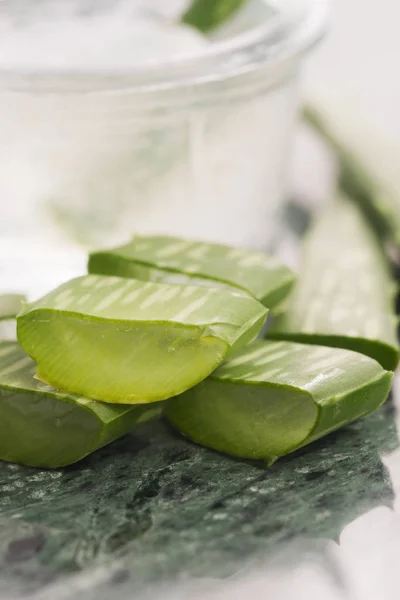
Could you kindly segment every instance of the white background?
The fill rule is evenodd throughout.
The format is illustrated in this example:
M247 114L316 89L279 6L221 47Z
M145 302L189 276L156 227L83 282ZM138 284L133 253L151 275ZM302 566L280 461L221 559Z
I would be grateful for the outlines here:
M331 20L329 32L324 40L313 52L307 64L305 88L306 94L321 106L332 118L334 122L360 151L367 153L377 161L379 169L397 186L400 181L399 169L400 147L400 2L396 0L331 0Z

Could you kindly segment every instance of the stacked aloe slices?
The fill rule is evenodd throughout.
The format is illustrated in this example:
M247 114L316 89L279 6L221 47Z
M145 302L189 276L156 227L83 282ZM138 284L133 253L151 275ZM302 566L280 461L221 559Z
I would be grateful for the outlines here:
M304 242L302 261L298 279L282 313L274 320L268 337L286 341L258 341L239 351L212 374L208 379L179 397L168 402L166 414L173 425L190 438L204 445L241 457L265 459L268 463L378 408L389 394L392 371L397 365L399 354L396 332L397 319L394 313L395 286L378 240L356 205L344 198L339 198L318 215Z
M199 242L157 237L136 237L127 246L91 254L88 269L100 272L69 281L34 303L24 305L17 318L18 344L6 342L0 347L0 410L2 414L0 453L2 459L38 466L55 467L74 462L164 410L171 423L186 435L203 444L237 456L263 459L268 463L379 407L388 395L392 374L371 357L340 348L303 345L291 342L254 341L262 328L269 308L279 303L292 287L293 276L288 269L263 254ZM378 314L385 326L375 330L374 340L389 349L390 367L397 362L397 344L388 333L393 325L390 298L391 283L389 270L379 270L372 259L369 276L380 289L382 302L370 302L370 315ZM377 249L368 235L356 239L363 242L362 255L377 257ZM342 237L340 251L345 253L349 237ZM349 223L364 226L362 216ZM344 210L340 202L335 203L334 211ZM359 263L353 260L354 271L359 274ZM289 308L297 291L287 298Z
M35 466L56 467L72 463L131 430L141 421L160 414L160 403L156 401L183 391L209 375L231 352L252 341L260 331L265 321L268 310L250 295L236 290L193 286L168 285L119 278L88 275L66 283L38 301L24 306L17 319L19 343L36 359L38 365L16 344L6 343L0 349L0 409L2 416L0 454L2 459Z

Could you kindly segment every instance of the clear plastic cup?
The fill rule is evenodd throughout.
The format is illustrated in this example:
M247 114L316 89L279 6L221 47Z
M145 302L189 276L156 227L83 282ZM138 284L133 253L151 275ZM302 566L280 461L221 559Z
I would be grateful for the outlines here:
M87 69L79 63L55 68L50 61L38 66L0 62L0 257L1 287L25 288L25 278L35 272L35 265L27 266L36 256L40 257L42 277L51 272L54 282L66 274L65 264L71 264L71 272L84 265L84 248L126 241L133 233L164 233L271 250L280 230L280 211L284 198L288 149L298 105L299 77L304 55L322 34L327 4L322 0L278 0L268 2L270 14L250 27L227 27L224 37L198 49L128 65L108 65ZM0 10L0 27L6 13L18 5L7 0ZM22 30L19 43L27 45Z

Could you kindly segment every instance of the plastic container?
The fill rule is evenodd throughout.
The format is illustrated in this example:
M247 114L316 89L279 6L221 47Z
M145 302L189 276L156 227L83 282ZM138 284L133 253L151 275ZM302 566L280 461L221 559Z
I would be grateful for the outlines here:
M10 259L17 245L20 260L32 258L35 248L52 259L76 245L83 247L110 244L126 240L133 233L166 233L253 247L271 249L279 231L279 213L285 191L286 159L298 103L299 76L304 55L321 35L325 19L326 5L323 0L278 0L270 2L271 14L255 26L237 31L196 51L119 67L115 65L87 70L84 66L57 69L48 65L37 67L0 63L0 199L2 215L0 225L1 247ZM15 266L8 266L6 279L0 262L0 274L10 288ZM0 33L2 19L12 2L0 9Z

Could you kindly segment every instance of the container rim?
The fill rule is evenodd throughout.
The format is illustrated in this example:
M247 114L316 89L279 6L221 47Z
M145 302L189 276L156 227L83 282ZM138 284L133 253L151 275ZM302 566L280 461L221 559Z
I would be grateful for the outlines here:
M213 43L210 48L195 54L188 54L160 61L145 61L132 68L105 70L67 70L45 69L41 70L6 68L0 69L0 88L18 91L35 91L72 93L83 92L113 91L124 89L139 93L145 93L192 87L218 81L223 82L241 75L264 69L275 70L282 63L299 56L310 49L324 34L329 10L329 0L270 0L270 4L275 13L262 24L231 39Z

